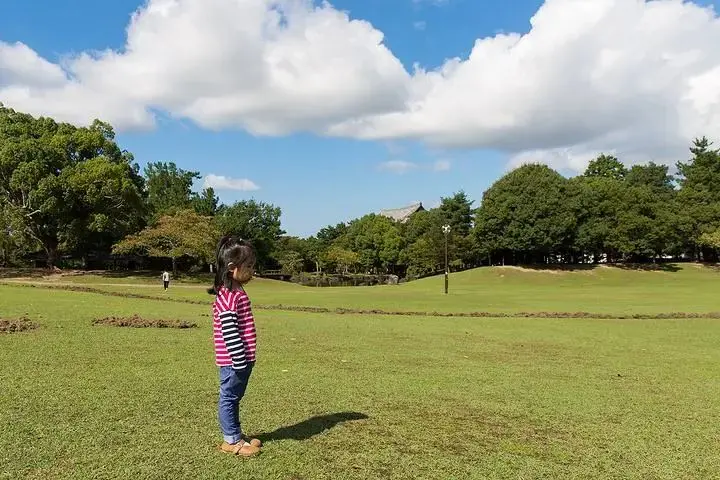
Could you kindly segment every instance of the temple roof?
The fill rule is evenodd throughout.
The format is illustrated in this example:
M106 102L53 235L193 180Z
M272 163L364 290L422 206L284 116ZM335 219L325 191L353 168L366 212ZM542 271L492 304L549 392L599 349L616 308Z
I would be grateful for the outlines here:
M404 223L409 219L411 215L419 211L425 210L421 202L419 202L408 206L400 208L392 209L386 209L380 211L380 215L385 216L400 222Z

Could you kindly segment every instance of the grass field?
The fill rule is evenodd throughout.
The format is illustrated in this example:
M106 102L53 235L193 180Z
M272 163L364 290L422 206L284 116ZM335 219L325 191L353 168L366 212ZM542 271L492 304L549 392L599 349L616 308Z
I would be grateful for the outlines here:
M15 318L26 315L41 326L37 330L0 336L0 479L30 478L353 479L385 478L480 479L594 478L645 479L716 478L720 468L720 326L717 319L651 320L487 318L319 314L258 309L259 360L242 408L245 429L267 441L260 458L245 460L224 456L213 450L220 439L216 418L217 372L213 365L209 306L180 303L177 299L211 300L199 284L177 282L166 295L148 278L79 277L21 280L39 285L72 283L117 292L137 292L165 298L161 301L0 284L0 317ZM678 271L642 272L602 268L573 272L541 272L507 268L478 270L452 275L450 296L442 296L442 279L428 279L399 286L317 289L257 280L249 289L255 303L459 312L464 311L717 312L717 274L713 269L688 265ZM196 322L199 329L139 329L91 325L93 319L106 315L131 315Z
M656 271L641 271L602 267L571 270L540 271L508 267L476 269L454 274L450 278L450 295L443 295L443 277L434 277L395 286L316 288L281 282L257 279L248 288L256 305L273 305L314 306L424 312L472 312L479 311L503 313L530 311L561 312L585 312L615 315L638 313L656 314L670 312L719 312L720 273L717 269L693 264L687 264ZM164 298L209 301L210 297L204 292L208 285L197 281L174 282L167 293L162 291L158 275L122 276L73 275L46 279L19 280L34 283L85 285L106 291L127 292Z

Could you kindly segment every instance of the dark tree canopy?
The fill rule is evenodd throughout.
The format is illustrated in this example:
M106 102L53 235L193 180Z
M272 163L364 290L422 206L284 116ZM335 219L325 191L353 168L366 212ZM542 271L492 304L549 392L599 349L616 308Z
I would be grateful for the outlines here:
M521 166L497 181L484 195L482 204L478 212L476 234L479 242L487 251L512 252L536 261L541 261L545 256L562 252L570 242L575 224L575 218L567 201L568 180L545 165L533 165Z
M223 205L219 208L215 218L218 227L221 234L232 234L251 241L257 253L259 268L268 268L271 264L277 241L285 232L281 229L281 208L266 203L253 200L244 200L229 206Z
M89 248L91 243L110 243L141 227L144 210L143 192L143 180L131 155L121 150L115 142L112 127L97 120L91 126L80 128L46 118L36 118L0 106L0 190L5 206L15 218L20 219L24 232L39 243L46 252L49 266L55 265L59 250L68 251Z
M620 180L624 178L627 174L627 169L616 157L603 154L590 162L584 174L587 177L597 177L610 178Z

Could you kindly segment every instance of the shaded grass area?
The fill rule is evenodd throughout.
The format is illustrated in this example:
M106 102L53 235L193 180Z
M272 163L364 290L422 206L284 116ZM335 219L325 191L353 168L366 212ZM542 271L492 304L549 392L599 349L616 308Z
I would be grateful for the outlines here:
M242 410L246 430L268 441L260 458L244 461L219 454L214 448L220 440L216 419L217 371L213 363L209 306L102 296L90 293L0 286L0 312L9 317L28 315L44 326L32 335L0 336L0 478L131 478L388 479L437 478L450 479L595 478L641 479L711 478L720 468L716 427L720 417L720 328L717 321L704 319L631 321L574 319L385 317L257 310L259 357ZM200 323L198 329L99 329L91 326L92 319L107 315L128 316L138 312L145 318L176 318Z

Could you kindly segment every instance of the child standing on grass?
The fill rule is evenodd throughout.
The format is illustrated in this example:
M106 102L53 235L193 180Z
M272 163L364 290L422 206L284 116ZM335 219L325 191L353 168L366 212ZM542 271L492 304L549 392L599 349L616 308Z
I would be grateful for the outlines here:
M256 329L249 299L243 287L253 278L256 257L254 251L248 242L232 236L225 236L219 241L216 257L216 273L213 287L208 292L217 296L213 305L213 327L216 364L220 370L220 390L218 406L218 416L224 442L219 447L222 452L247 457L259 454L261 445L260 440L247 438L242 432L240 420L239 404L246 390L255 361L256 339Z

